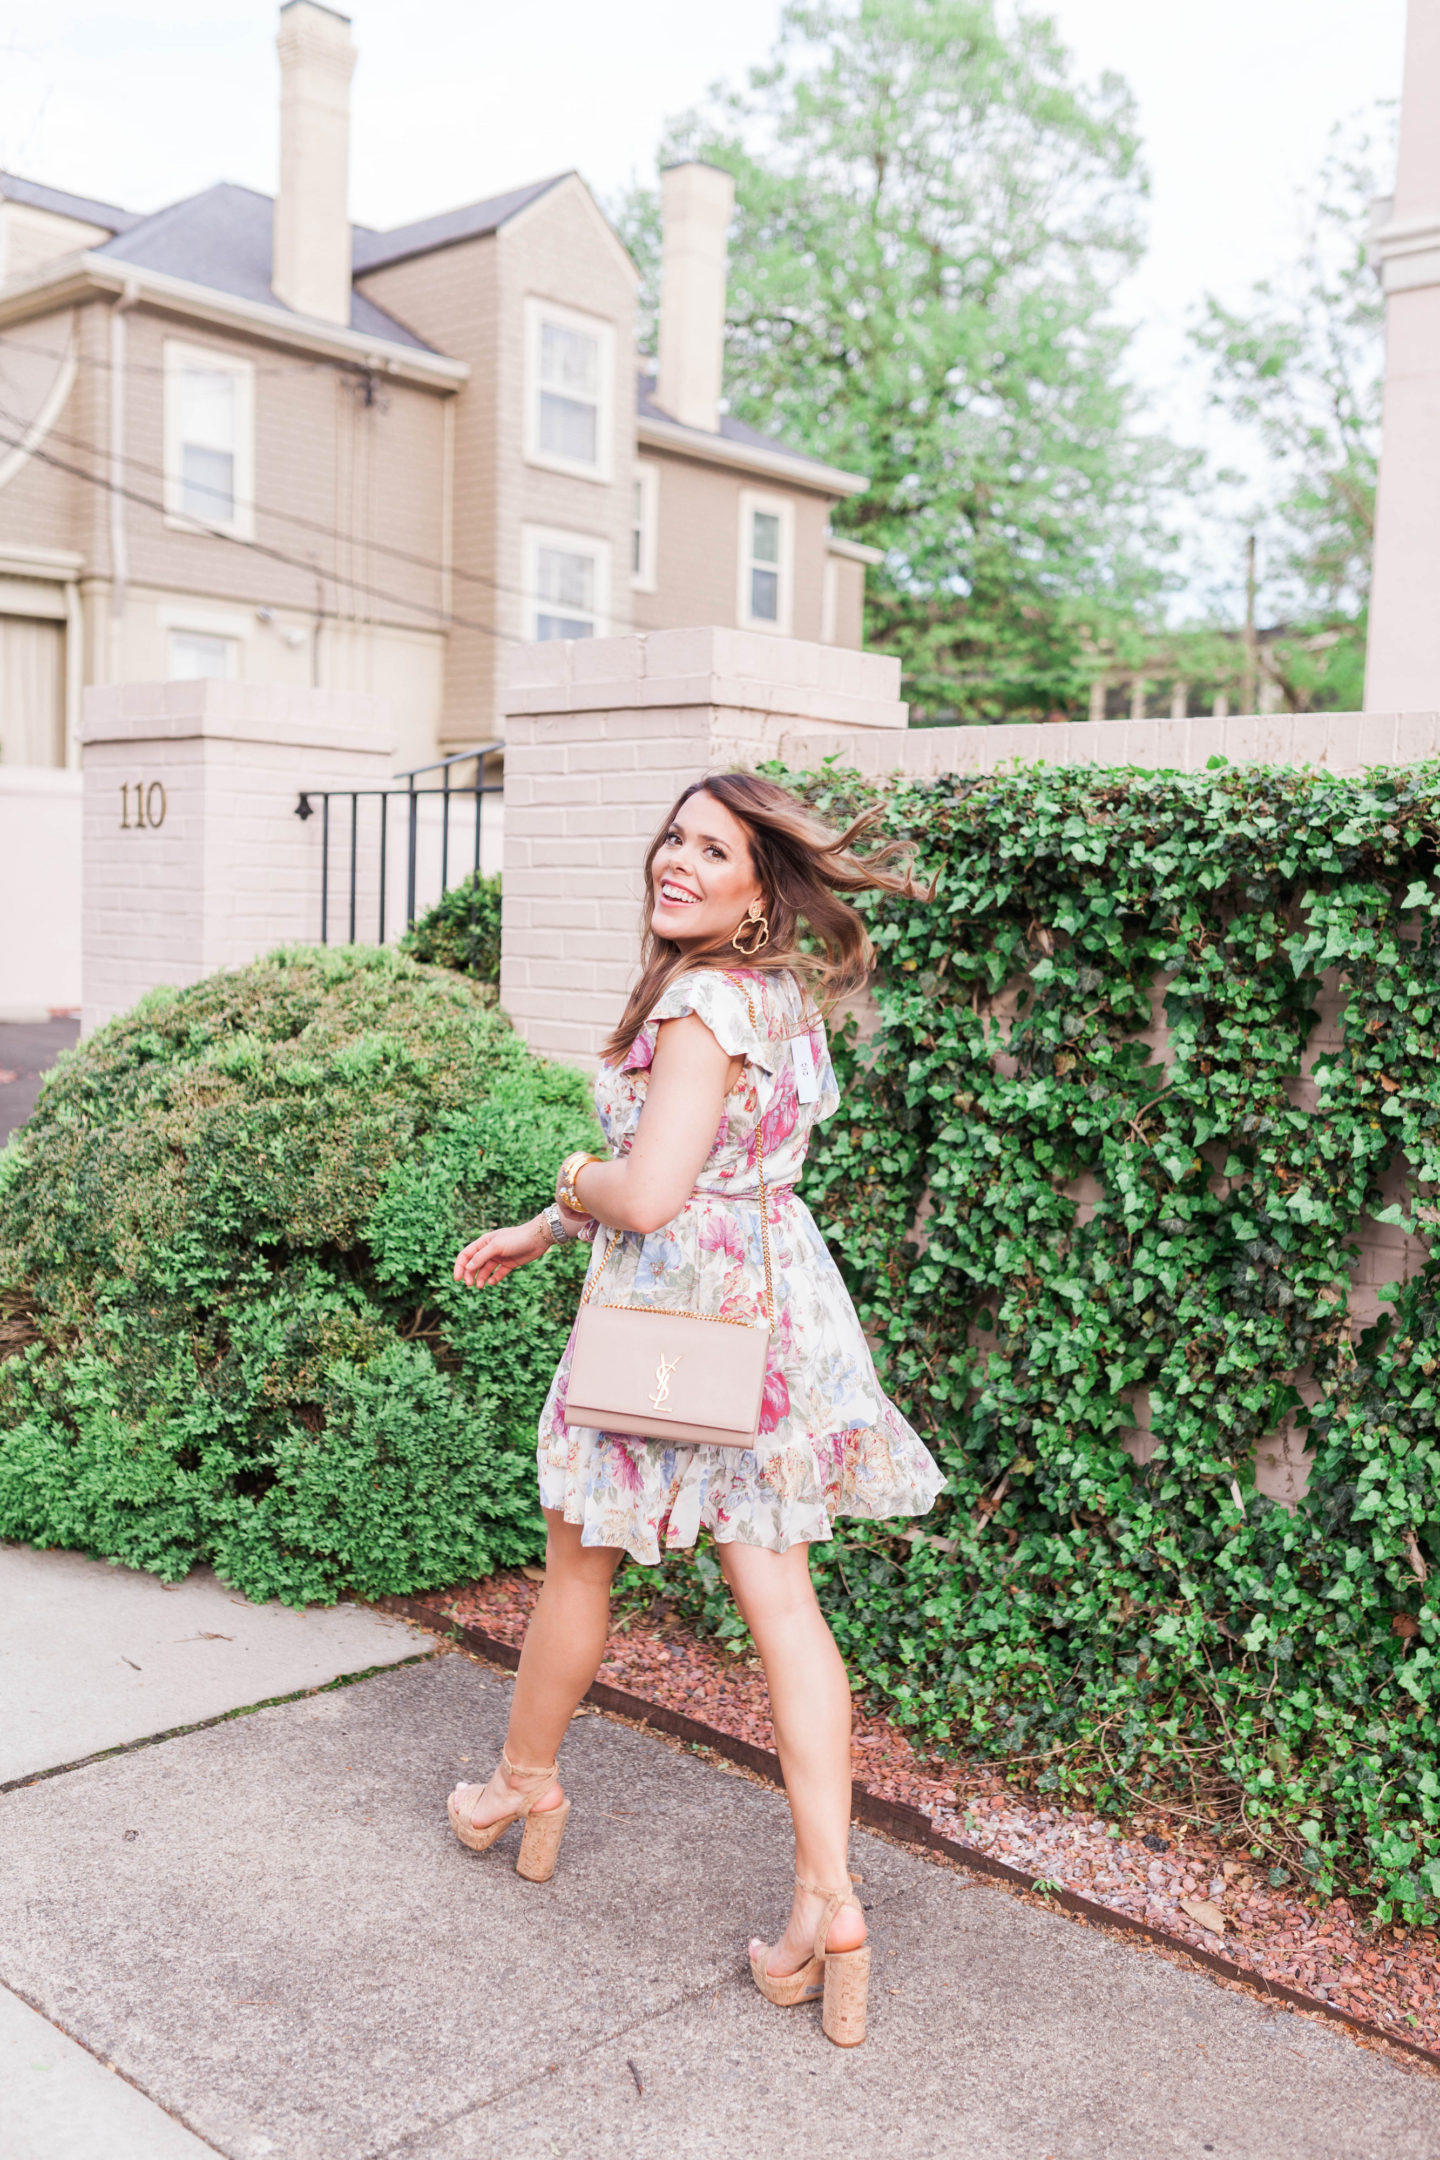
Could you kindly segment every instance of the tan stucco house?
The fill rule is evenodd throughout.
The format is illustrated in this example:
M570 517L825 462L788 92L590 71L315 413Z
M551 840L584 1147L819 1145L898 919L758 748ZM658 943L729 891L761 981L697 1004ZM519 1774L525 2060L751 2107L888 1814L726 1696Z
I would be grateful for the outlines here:
M386 233L353 226L348 213L348 87L355 56L347 19L312 0L281 9L282 151L277 198L223 183L147 217L0 175L0 763L39 767L74 763L81 685L201 674L371 690L392 701L401 769L495 736L502 655L512 641L715 623L858 646L867 550L829 534L830 509L865 483L762 436L723 413L721 394L729 176L693 163L666 174L659 368L642 376L635 355L635 267L580 177L570 172Z

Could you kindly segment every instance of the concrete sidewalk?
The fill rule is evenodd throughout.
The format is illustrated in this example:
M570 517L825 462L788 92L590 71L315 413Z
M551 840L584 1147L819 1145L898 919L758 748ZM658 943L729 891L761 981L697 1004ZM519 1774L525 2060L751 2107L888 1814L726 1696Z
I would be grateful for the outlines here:
M0 1786L107 1750L416 1655L434 1647L433 1639L385 1614L348 1604L301 1613L276 1603L257 1605L219 1583L209 1569L196 1570L180 1585L166 1585L153 1575L68 1553L0 1543Z
M782 1797L693 1755L593 1714L576 1720L564 1756L575 1809L555 1880L535 1887L514 1875L515 1832L485 1856L466 1854L444 1828L444 1794L456 1777L488 1771L503 1736L510 1684L448 1654L72 1770L0 1797L0 1981L49 2022L51 2069L30 2072L0 2100L5 2160L68 2160L77 2111L111 2099L115 2116L94 2115L89 2155L215 2150L242 2160L525 2160L558 2153L580 2160L789 2160L823 2142L827 2159L1148 2160L1210 2152L1234 2160L1433 2160L1440 2151L1440 2087L1345 2038L871 1838L854 1840L876 1949L870 2041L844 2054L823 2040L814 2006L777 2013L756 1996L744 1963L746 1936L777 1926L789 1896L788 1816ZM135 2108L154 2108L152 2146L133 2145ZM0 2017L0 2071L15 2055Z

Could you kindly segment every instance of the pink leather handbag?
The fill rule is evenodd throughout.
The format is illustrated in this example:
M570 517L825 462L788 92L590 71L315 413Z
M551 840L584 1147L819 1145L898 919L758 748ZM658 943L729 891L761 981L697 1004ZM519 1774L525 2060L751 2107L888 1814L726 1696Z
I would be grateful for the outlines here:
M623 1233L616 1231L584 1291L576 1323L565 1411L567 1424L673 1442L745 1448L755 1445L775 1311L761 1123L755 1132L767 1317L759 1323L656 1306L610 1303L594 1294ZM745 989L753 1031L756 1022L753 1000Z

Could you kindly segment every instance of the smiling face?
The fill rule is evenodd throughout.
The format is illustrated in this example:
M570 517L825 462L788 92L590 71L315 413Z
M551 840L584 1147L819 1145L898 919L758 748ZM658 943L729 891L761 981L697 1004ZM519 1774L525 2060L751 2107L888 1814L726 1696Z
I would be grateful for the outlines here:
M753 863L746 829L723 804L703 791L684 801L657 849L651 865L652 927L656 936L681 946L706 947L731 937L752 902L764 898Z

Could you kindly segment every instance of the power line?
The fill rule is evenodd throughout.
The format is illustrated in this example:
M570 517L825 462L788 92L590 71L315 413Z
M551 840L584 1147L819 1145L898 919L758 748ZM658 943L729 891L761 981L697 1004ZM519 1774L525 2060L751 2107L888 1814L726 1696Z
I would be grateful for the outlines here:
M364 582L328 571L312 559L297 557L265 543L206 528L205 534L311 576L328 577L333 584L410 612L432 616L442 625L467 629L503 642L521 644L529 641L492 624L480 622L420 601L403 597ZM28 456L98 489L164 515L165 503L58 457L37 445L29 449ZM25 440L0 434L0 448L23 449ZM339 610L319 608L312 612L334 619L343 619Z
M363 538L296 513L277 510L253 501L244 506L259 516L297 527L341 545L364 548L442 577L449 576L487 589L497 594L528 600L535 596L526 589L453 565L449 566L373 539ZM54 425L46 431L46 440L57 440L104 463L115 462L109 452ZM124 453L118 462L134 471L163 481L167 476L164 468ZM23 418L0 405L0 420L22 430L26 425ZM218 500L226 499L219 489L206 488L203 483L189 483L200 493L211 493ZM214 537L235 537L213 528L206 528Z

